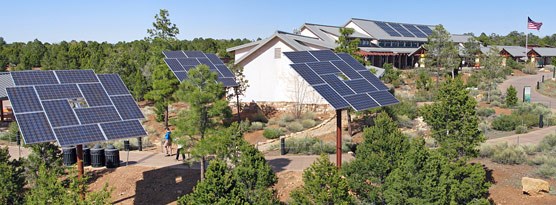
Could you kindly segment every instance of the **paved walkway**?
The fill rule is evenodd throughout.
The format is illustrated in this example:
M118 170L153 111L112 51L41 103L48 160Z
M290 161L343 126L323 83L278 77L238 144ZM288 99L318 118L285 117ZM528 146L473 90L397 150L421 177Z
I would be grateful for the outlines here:
M550 126L552 127L547 127L527 133L521 134L517 134L510 136L493 139L488 140L484 143L487 144L495 144L504 143L513 144L526 145L524 144L531 145L535 145L539 143L544 137L550 134L556 134L556 126Z
M531 86L531 102L536 102L544 104L553 109L556 109L556 98L547 97L541 94L536 91L536 87L537 81L541 81L543 75L545 76L545 80L551 80L552 76L552 72L540 72L536 75L518 76L509 76L503 83L499 84L499 89L505 94L507 88L511 85L515 87L518 93L517 95L520 100L522 100L524 86Z

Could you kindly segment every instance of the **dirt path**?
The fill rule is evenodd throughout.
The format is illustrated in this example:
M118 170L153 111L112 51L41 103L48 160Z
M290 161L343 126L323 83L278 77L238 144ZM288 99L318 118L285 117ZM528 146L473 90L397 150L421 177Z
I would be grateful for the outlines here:
M499 88L504 94L507 88L512 84L516 89L518 94L517 95L520 100L522 100L523 92L523 86L531 86L531 102L536 102L544 104L553 109L556 109L556 98L547 97L541 94L536 91L536 87L537 81L541 81L543 75L545 76L545 80L550 80L552 76L552 72L540 72L535 75L515 76L509 76L503 83L499 84Z
M545 128L541 129L527 133L522 134L518 134L510 136L493 139L488 140L484 143L486 144L496 144L500 143L517 144L537 144L547 135L552 134L556 134L556 126L552 126Z

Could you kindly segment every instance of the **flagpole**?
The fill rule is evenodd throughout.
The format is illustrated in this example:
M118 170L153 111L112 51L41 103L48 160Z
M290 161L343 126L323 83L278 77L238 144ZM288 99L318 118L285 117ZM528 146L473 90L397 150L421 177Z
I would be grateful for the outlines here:
M526 27L526 32L525 30L526 35L526 39L525 50L525 56L528 60L527 50L528 52L527 46L528 48L528 30L529 18L528 16Z

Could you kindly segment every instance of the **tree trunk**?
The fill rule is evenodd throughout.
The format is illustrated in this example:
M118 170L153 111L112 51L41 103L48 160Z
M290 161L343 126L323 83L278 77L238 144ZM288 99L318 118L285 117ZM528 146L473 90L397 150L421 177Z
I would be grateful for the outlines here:
M169 105L165 105L165 114L164 119L165 123L165 127L168 128L169 124L168 122L169 120L169 115L168 117L169 113Z
M200 180L202 181L204 180L205 164L205 158L203 155L201 158L200 166L201 166L200 168L201 176Z
M237 105L237 109L238 125L239 125L242 120L241 119L241 114L240 116L241 110L241 106L239 98L238 90L237 89L239 88L235 87L235 92Z
M350 111L350 109L346 109L347 117L347 124L348 132L350 136L353 136L351 121L352 122Z

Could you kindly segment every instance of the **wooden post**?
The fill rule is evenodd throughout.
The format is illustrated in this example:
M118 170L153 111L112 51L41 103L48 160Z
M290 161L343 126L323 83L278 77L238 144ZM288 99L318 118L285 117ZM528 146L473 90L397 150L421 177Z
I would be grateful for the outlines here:
M3 100L0 100L0 122L4 122L4 115L3 104Z
M77 162L78 174L78 178L81 179L82 179L84 173L83 162L83 144L82 146L81 144L76 146Z
M337 120L336 118L337 123L337 127L336 132L337 136L336 137L336 161L338 169L342 168L341 167L342 159L342 130L341 126L342 122L341 115L341 110L336 110Z
M239 87L235 86L237 87L234 87L234 91L236 95L237 110L238 124L239 126L241 122L241 120L242 122L240 113L241 111L241 106L239 98L238 91Z

